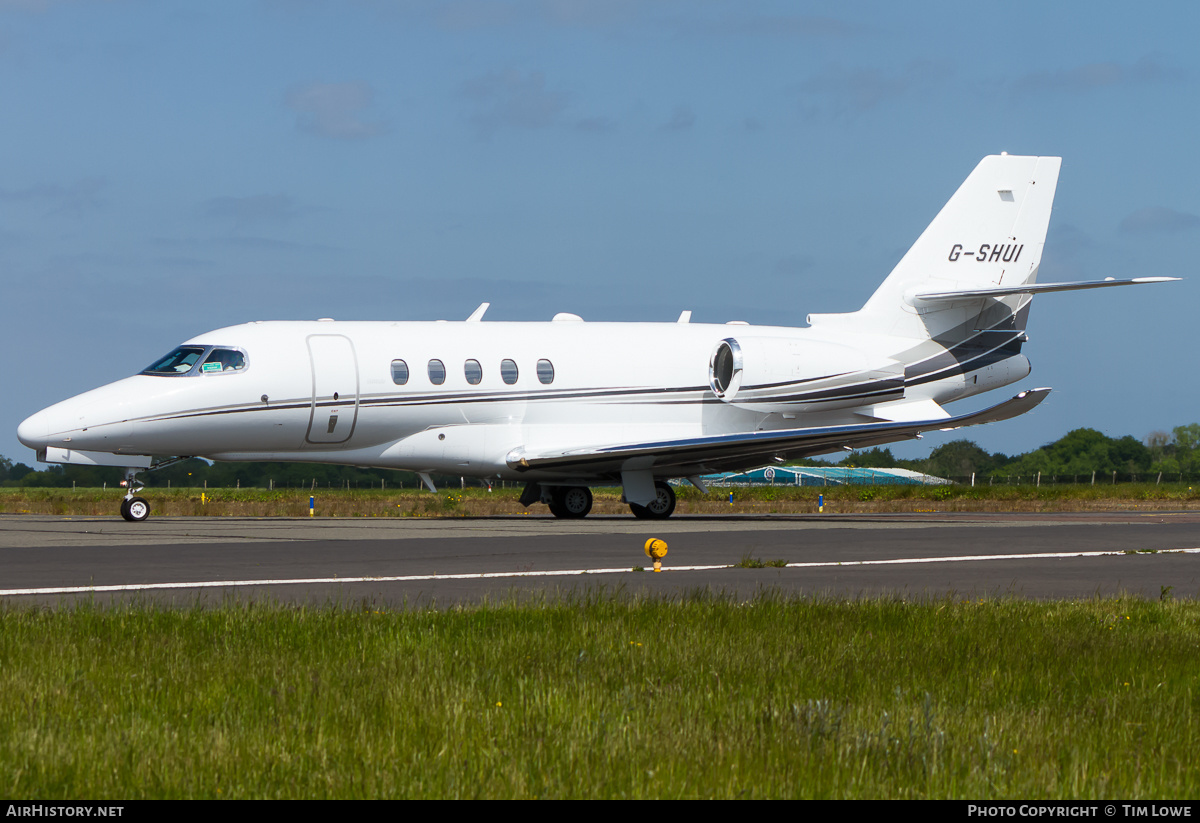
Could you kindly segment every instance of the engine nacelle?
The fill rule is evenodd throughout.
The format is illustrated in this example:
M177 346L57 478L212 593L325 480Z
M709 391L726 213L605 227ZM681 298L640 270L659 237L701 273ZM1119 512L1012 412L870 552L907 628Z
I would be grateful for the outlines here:
M808 412L882 403L904 398L904 365L889 358L870 358L860 350L829 342L780 337L724 338L714 349L710 358L709 373L710 388L718 398L734 406L766 412Z

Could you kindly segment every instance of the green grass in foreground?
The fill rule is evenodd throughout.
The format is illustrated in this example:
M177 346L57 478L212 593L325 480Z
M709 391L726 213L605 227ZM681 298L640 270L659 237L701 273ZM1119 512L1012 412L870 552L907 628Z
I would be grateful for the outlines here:
M888 599L851 603L763 597L747 604L707 594L668 602L596 595L526 606L498 605L443 611L376 611L365 606L312 609L260 605L184 610L154 608L0 609L0 793L11 798L270 797L797 797L1148 798L1195 797L1200 791L1197 702L1200 605L1191 602L1111 600L1046 604L1013 600L911 603Z
M884 486L712 488L707 496L688 486L677 487L679 514L733 514L816 513L821 496L827 513L966 511L1080 511L1196 509L1200 504L1200 486L1172 483L1125 483L1114 485L1046 484L1039 487L1031 484L1008 486ZM489 492L482 488L446 489L436 494L420 489L315 490L316 514L322 517L444 517L548 514L545 506L522 507L518 501L520 489L510 487ZM152 505L152 516L203 516L306 517L309 513L309 491L293 489L168 489L153 487L142 493ZM116 517L122 493L119 489L0 488L0 513ZM629 514L629 508L620 502L620 488L596 488L593 514Z

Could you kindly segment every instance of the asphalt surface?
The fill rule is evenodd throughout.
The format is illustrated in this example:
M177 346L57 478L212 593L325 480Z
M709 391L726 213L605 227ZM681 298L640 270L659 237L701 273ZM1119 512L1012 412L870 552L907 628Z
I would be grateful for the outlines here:
M982 514L683 516L656 524L628 517L595 517L573 522L538 516L409 520L405 519L159 518L132 524L118 518L0 515L0 604L153 603L182 607L218 605L232 601L423 607L518 599L619 593L624 596L682 597L702 590L744 600L764 593L849 598L885 595L912 598L1020 597L1041 599L1125 595L1158 598L1168 586L1174 598L1200 597L1200 512L1132 512L1095 514ZM642 546L652 536L668 542L663 574L653 573ZM787 561L788 567L739 568L746 559Z

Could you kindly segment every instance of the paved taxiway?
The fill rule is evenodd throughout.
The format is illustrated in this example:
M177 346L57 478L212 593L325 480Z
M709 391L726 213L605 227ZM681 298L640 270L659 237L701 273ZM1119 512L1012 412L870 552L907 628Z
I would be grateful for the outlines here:
M579 522L540 517L409 519L156 518L136 525L116 518L0 515L0 603L68 604L86 600L205 604L248 599L323 604L437 605L598 590L665 596L708 590L744 599L762 591L858 597L885 593L910 597L1012 596L1046 598L1123 594L1157 598L1167 585L1176 597L1200 596L1200 512L1127 512L1096 514L954 514L680 517L656 524L627 517L595 517ZM669 542L664 574L631 571L634 566L649 566L641 547L650 536ZM788 561L787 568L730 568L744 557Z

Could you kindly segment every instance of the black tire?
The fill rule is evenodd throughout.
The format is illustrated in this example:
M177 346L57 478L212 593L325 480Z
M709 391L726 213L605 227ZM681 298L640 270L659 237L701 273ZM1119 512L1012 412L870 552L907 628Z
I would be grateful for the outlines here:
M150 511L149 503L144 498L138 497L135 497L123 500L121 507L121 513L124 519L131 522L140 522L145 520L149 517Z
M668 519L674 511L676 504L676 496L672 488L664 482L655 482L657 497L647 506L630 503L630 508L635 517L646 519Z
M589 488L581 486L575 487L562 487L554 490L551 511L558 517L573 519L580 519L587 516L593 506L593 497Z

